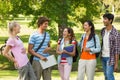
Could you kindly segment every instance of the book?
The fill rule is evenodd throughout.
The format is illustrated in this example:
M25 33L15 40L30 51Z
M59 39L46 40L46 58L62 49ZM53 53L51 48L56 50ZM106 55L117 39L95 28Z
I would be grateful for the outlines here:
M56 59L54 55L51 55L47 57L47 61L39 60L41 61L39 61L43 69L45 69L53 66L57 64L57 63Z
M74 47L74 45L67 45L69 46L65 46L64 49L65 50L69 52L72 52ZM71 56L65 53L64 54L63 52L62 57L69 57Z

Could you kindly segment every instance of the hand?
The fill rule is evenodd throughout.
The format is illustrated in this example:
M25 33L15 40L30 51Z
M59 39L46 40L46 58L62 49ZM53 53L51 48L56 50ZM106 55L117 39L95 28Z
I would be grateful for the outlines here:
M59 54L63 54L63 50L62 52L61 50Z
M46 60L48 59L42 56L40 59L44 61L48 61Z
M90 49L88 48L84 48L83 51L88 52L90 52Z
M26 54L26 49L24 48L22 48L22 54Z
M45 53L46 53L52 48L49 47L45 48L46 49L42 52Z
M114 71L117 71L118 69L118 64L115 64L114 67Z
M65 50L63 50L63 53L69 53Z

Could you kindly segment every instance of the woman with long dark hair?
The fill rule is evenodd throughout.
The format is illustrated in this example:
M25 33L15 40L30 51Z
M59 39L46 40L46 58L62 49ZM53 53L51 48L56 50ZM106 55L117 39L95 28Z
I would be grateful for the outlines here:
M70 73L72 68L73 59L73 55L74 57L75 55L76 42L73 30L70 28L65 28L63 32L63 38L58 40L58 43L56 51L58 54L58 69L60 73L61 79L62 80L69 80ZM68 52L65 48L66 46L69 50Z
M94 25L91 21L86 21L85 23L84 21L83 29L84 27L85 34L83 34L79 43L79 45L81 49L81 53L78 67L78 75L77 80L84 80L84 77L86 73L87 79L88 80L94 80L94 76L96 65L96 54L94 54L100 52L101 49L100 42L98 35L95 34L95 30Z

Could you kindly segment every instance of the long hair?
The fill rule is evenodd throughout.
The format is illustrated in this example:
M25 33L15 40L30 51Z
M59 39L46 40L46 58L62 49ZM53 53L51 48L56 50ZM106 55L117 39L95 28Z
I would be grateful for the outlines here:
M87 22L90 27L91 25L91 32L89 36L88 40L89 42L92 38L93 37L95 36L95 28L93 23L91 22L93 21L87 20L89 21L85 21Z
M72 28L68 27L67 27L63 29L67 29L69 34L70 34L70 42L71 44L72 40L76 39L75 38L74 32Z

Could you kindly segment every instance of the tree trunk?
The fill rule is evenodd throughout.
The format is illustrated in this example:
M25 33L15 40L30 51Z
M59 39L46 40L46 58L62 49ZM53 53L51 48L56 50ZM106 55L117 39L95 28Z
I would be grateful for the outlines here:
M63 32L63 31L66 26L58 24L58 26L59 36L58 34L59 38L62 38Z
M116 15L115 14L115 7L113 3L112 5L112 14Z
M67 14L70 12L67 10L69 8L67 2L67 0L61 0L61 6L62 10L61 8L61 14L57 17L59 17L58 28L59 34L59 38L61 38L63 33L64 28L69 26L67 26L68 20Z

